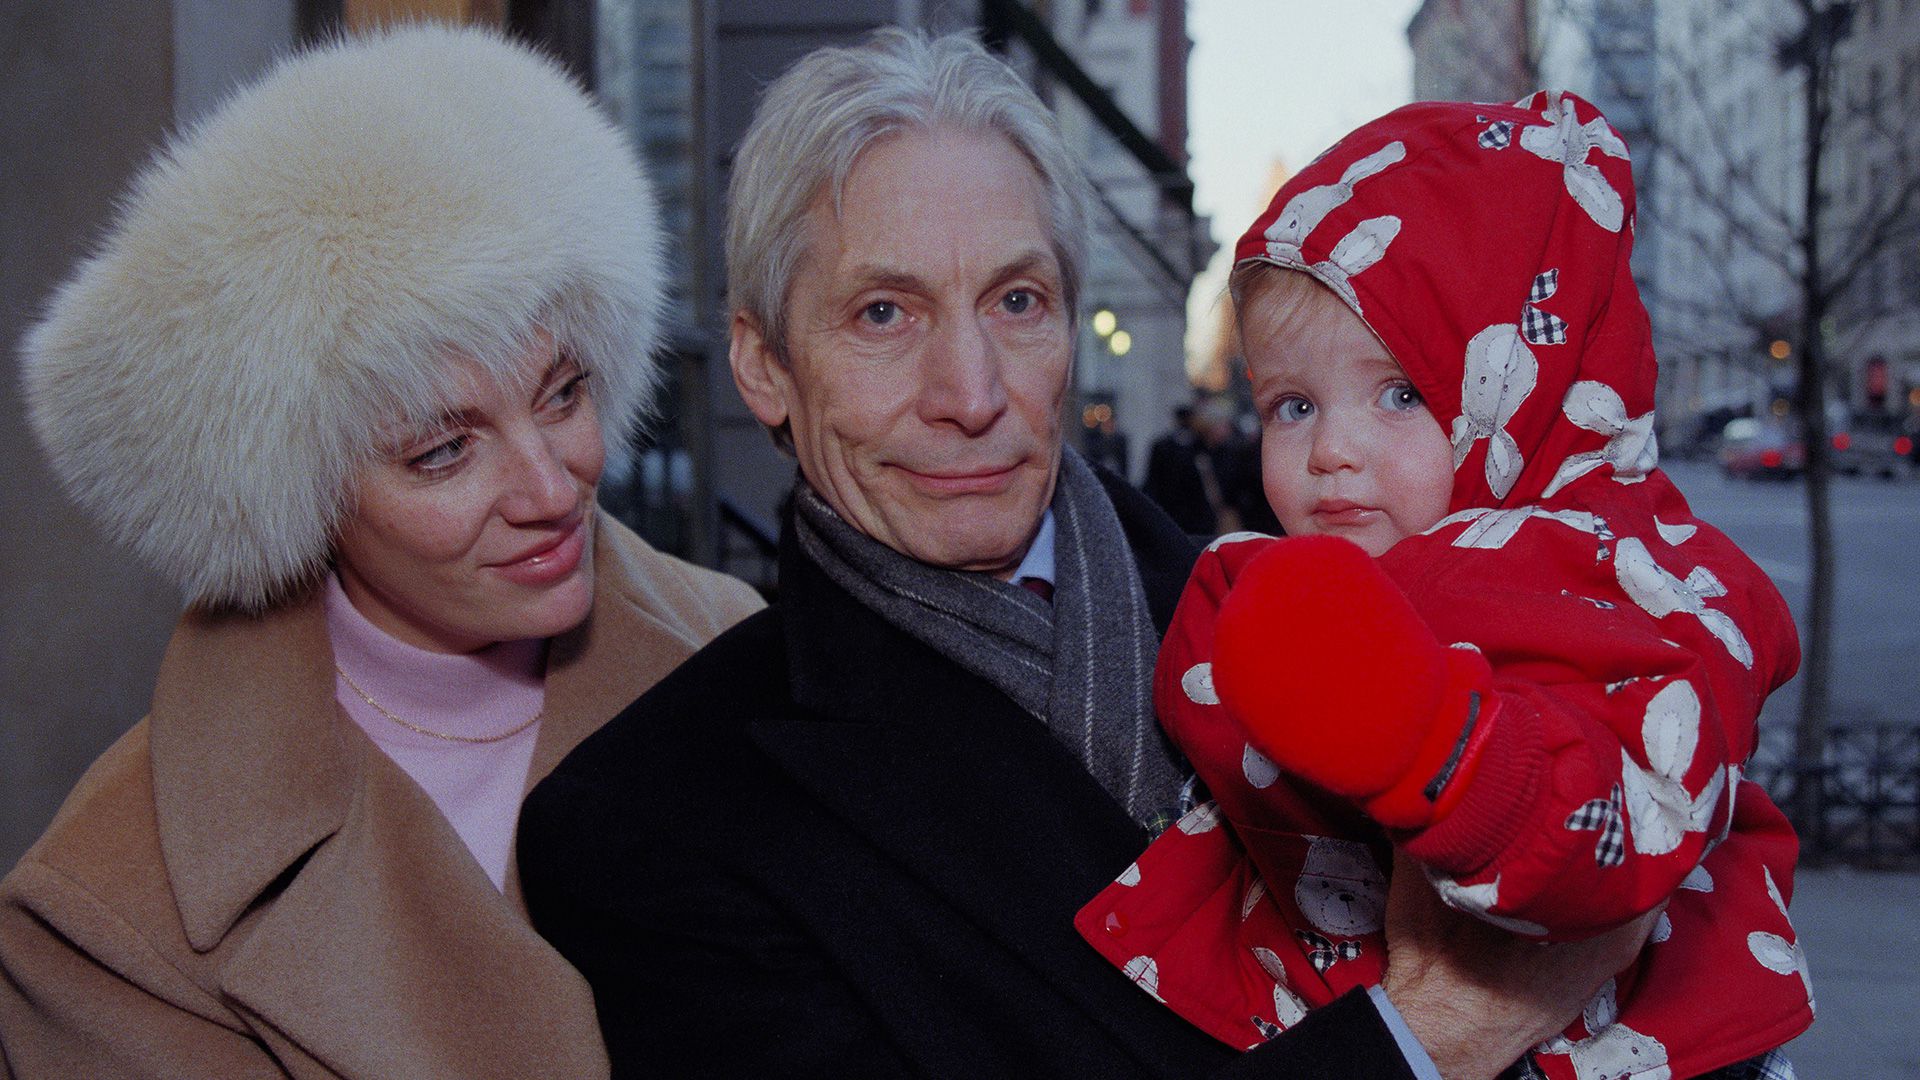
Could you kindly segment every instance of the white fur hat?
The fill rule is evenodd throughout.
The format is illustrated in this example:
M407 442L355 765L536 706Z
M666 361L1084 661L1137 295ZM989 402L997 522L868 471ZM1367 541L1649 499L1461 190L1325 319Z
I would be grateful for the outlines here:
M661 305L664 254L655 203L627 141L555 64L489 31L426 24L324 47L288 59L168 145L134 181L105 240L60 288L23 343L24 382L32 427L68 490L108 531L182 586L190 603L262 609L310 581L325 567L355 473L373 457L382 423L427 420L443 412L455 351L508 378L533 331L545 327L590 372L609 454L618 455L650 404L658 372L650 356Z

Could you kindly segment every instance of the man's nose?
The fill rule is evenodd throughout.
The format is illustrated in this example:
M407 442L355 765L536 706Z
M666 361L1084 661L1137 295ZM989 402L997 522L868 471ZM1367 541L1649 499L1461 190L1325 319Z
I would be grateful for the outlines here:
M976 318L964 318L947 322L931 335L923 362L919 412L922 420L930 424L952 424L971 436L989 429L1008 406L1003 353Z

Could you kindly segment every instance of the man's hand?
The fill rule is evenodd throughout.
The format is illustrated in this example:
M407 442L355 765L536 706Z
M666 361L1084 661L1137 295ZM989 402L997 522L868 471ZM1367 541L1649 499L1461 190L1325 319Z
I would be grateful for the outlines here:
M1615 929L1582 941L1544 944L1516 936L1442 904L1416 861L1396 849L1386 915L1387 969L1381 985L1447 1080L1488 1080L1538 1043L1564 1030L1608 978L1627 966L1641 950L1658 916L1658 909Z

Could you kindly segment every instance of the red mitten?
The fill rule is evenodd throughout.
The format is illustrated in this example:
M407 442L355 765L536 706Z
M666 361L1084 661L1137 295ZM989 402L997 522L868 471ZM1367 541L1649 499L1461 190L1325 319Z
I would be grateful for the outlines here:
M1243 728L1251 745L1283 768L1355 803L1383 826L1413 831L1436 822L1455 800L1495 711L1490 668L1479 651L1448 647L1439 642L1399 588L1357 544L1332 536L1305 536L1277 542L1246 565L1220 608L1213 645L1213 683L1222 705Z

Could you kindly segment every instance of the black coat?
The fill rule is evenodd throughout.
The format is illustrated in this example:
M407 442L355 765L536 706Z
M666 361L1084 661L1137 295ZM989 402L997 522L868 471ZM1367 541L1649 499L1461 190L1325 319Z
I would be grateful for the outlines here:
M967 1077L1409 1076L1370 1004L1344 999L1276 1042L1243 1056L1215 1042L1151 999L1077 937L1071 917L1145 849L1147 837L1042 725L995 689L865 609L801 554L790 535L781 548L781 602L716 639L571 754L527 799L518 839L522 880L535 924L591 982L617 1077L851 1077L913 1075ZM1197 550L1172 522L1117 479L1103 476L1129 536L1155 619L1163 630Z

